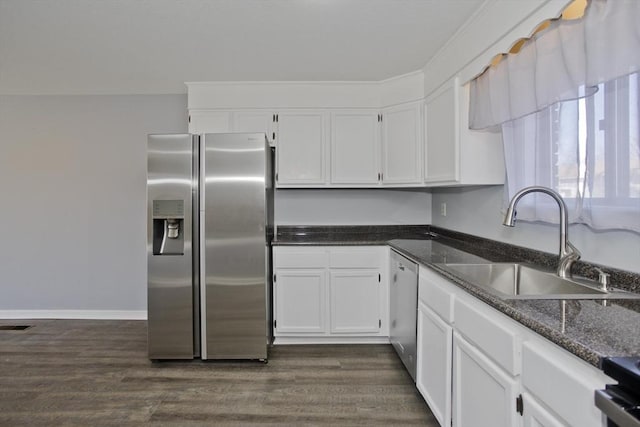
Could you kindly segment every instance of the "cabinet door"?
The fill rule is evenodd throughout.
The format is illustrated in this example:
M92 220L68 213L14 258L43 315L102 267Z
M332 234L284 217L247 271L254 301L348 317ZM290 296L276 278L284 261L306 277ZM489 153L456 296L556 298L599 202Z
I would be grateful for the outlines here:
M274 136L273 127L273 123L275 119L275 115L271 112L259 111L237 111L233 113L233 132L238 132L265 133L270 141L272 141Z
M227 111L203 111L189 111L189 132L193 134L218 133L227 133L232 131L231 124L231 112Z
M476 427L480 426L503 427L512 427L519 426L521 422L521 416L516 412L517 384L514 378L508 375L493 363L488 357L458 334L454 332L453 345L453 427Z
M274 308L276 325L275 332L276 336L283 333L326 333L325 310L326 289L325 284L325 269L286 270L278 269L276 273L276 280L274 284Z
M421 182L422 145L421 128L421 106L419 102L393 107L383 110L382 128L383 138L382 136L383 183L390 184L408 184Z
M456 77L427 98L425 105L425 183L455 182L459 180L459 110L458 106L459 98L459 87L458 80Z
M331 184L377 184L380 179L379 155L380 151L379 138L379 125L377 112L352 110L331 113Z
M418 314L417 361L417 370L416 385L441 426L451 426L452 358L452 351L453 329L420 301Z
M594 390L605 388L606 384L615 382L600 370L562 349L556 345L538 336L531 335L523 345L522 358L522 386L529 394L533 396L554 414L571 426L590 427L601 427L603 414L594 404Z
M528 393L523 393L523 427L563 427L565 424L549 412Z
M331 333L378 333L381 328L381 319L379 309L379 299L380 275L378 271L356 270L345 270L335 271L330 272L330 298L331 304L330 315Z
M278 113L276 141L277 169L277 183L287 185L321 185L326 183L326 155L327 113L319 111L286 111Z

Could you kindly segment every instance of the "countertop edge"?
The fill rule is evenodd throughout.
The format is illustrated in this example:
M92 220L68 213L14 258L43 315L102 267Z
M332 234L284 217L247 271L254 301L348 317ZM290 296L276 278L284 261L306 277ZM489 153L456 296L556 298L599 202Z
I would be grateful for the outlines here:
M576 341L561 335L555 330L542 323L541 323L512 307L504 303L499 299L494 297L490 294L482 291L480 287L451 274L434 263L426 263L422 260L417 259L409 252L391 243L387 243L390 247L421 265L434 271L471 295L522 325L533 332L545 338L579 358L601 370L601 363L603 358L609 356L600 353Z
M414 253L393 243L394 240L431 240L470 255L474 254L458 247L449 245L446 239L433 238L433 234L429 232L425 234L388 238L388 235L376 236L372 239L364 239L360 240L352 236L346 239L341 239L337 236L326 236L317 240L310 236L303 236L293 239L273 240L273 246L289 247L296 246L387 246L438 274L466 292L501 313L517 322L527 329L595 367L600 369L603 358L619 355L603 353L576 339L569 337L558 330L532 317L532 312L527 307L517 308L485 291L480 287L464 280L443 269L435 263L427 261Z

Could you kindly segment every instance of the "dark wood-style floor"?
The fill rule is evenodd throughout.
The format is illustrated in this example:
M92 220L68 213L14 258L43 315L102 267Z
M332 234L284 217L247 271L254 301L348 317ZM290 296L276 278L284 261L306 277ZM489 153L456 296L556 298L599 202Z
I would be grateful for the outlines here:
M146 321L45 320L17 321L0 320L0 325L27 324L34 326L24 331L0 331L0 426L45 425L49 426L68 425L176 425L333 425L415 425L438 426L436 422L390 345L371 345L275 346L270 351L268 364L249 362L149 362L146 353Z

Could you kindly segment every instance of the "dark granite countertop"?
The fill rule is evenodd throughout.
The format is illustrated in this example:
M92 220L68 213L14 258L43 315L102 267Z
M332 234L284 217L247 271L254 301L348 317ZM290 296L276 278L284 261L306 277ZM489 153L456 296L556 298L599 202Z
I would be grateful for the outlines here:
M275 246L293 246L297 245L318 246L354 246L377 245L386 245L389 240L401 238L410 239L429 239L429 226L425 225L369 225L367 226L279 226L276 237L271 244Z
M602 357L615 356L640 356L640 300L607 300L607 306L596 300L503 300L453 274L441 266L442 263L470 263L486 261L501 262L514 261L509 257L501 257L492 252L487 252L484 258L450 246L451 242L442 242L434 240L410 240L398 239L387 242L392 248L439 273L474 296L577 356L599 368Z
M280 227L274 245L388 245L417 262L434 270L471 294L508 316L598 368L603 357L616 356L640 356L640 300L608 300L605 306L598 300L503 300L443 268L442 263L468 263L488 261L501 262L527 262L553 268L557 256L433 227L419 226L365 226L315 227L295 226ZM604 267L612 276L612 285L637 293L640 289L640 277L636 274ZM603 267L580 262L575 265L574 271L583 276L594 278L594 267Z

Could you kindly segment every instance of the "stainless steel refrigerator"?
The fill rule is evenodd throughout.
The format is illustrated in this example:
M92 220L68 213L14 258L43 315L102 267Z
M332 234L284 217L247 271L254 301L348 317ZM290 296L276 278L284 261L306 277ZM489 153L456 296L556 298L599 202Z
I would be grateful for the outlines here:
M148 135L147 219L148 287L148 353L150 359L267 359L267 345L271 338L271 254L270 245L273 234L273 153L264 134L194 134Z

